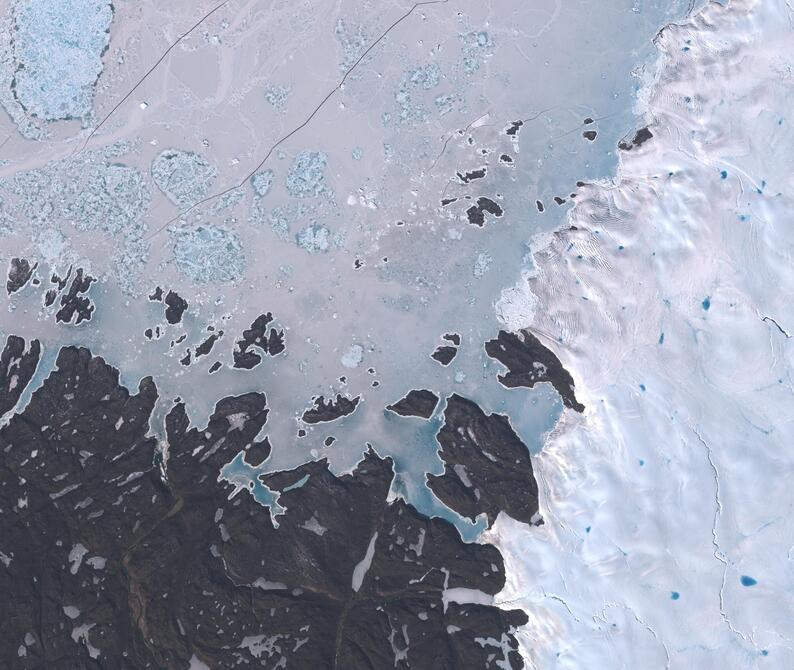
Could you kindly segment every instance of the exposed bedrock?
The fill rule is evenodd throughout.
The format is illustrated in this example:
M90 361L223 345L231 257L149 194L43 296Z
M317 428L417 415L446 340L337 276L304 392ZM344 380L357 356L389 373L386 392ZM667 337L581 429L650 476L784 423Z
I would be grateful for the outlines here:
M523 667L512 630L527 621L524 613L481 604L461 604L444 597L449 589L477 589L488 596L498 593L506 582L502 558L494 546L463 543L456 529L445 520L425 518L406 502L387 500L394 473L391 460L369 450L352 473L335 477L324 460L261 476L285 509L276 528L268 511L244 491L229 500L230 486L218 481L219 468L242 450L266 459L270 445L255 440L267 419L266 397L258 392L220 400L204 428L190 427L183 403L174 404L166 419L167 459L164 465L148 425L158 394L153 380L146 376L133 394L119 384L119 372L85 349L64 347L53 370L22 411L0 430L0 587L3 594L0 656L22 669L127 668L186 668L198 661L212 668L251 667L437 669Z
M507 417L499 414L486 414L476 403L457 394L448 397L444 415L444 424L436 437L440 447L439 455L444 462L444 473L440 475L429 474L427 478L429 486L436 496L450 508L473 521L481 514L486 514L489 527L502 510L514 519L527 523L537 523L538 501L538 489L527 448L513 430Z
M555 354L541 343L539 339L526 328L513 333L504 331L499 332L497 338L484 343L487 355L497 360L509 370L505 375L498 375L499 382L507 388L527 387L532 389L537 383L548 382L557 390L565 406L571 408L580 413L584 411L584 406L576 400L573 379L569 372L564 368Z

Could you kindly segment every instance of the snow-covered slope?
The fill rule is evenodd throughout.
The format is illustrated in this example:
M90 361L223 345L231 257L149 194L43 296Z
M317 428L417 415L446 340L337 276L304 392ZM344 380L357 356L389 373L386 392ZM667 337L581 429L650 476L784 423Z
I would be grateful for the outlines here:
M496 306L511 327L530 326L557 354L574 377L585 415L565 414L536 461L545 526L530 529L502 517L484 539L496 542L506 557L510 583L497 600L526 608L531 617L522 639L530 668L794 668L794 523L792 516L794 473L792 354L794 279L794 6L784 0L733 0L726 6L712 3L686 23L668 27L658 35L659 63L638 99L654 138L624 153L614 182L589 185L563 230L535 241L533 271Z

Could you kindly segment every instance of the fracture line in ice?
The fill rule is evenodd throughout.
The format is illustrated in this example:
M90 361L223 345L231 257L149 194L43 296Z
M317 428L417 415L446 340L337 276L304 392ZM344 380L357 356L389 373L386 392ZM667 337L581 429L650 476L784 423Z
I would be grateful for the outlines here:
M721 498L719 473L715 463L713 451L696 427L690 427L703 448L710 468L713 474L715 490L714 496L715 508L711 532L714 557L722 564L722 581L719 592L719 606L722 619L732 632L745 640L750 641L749 637L734 627L725 607L724 593L729 563L725 553L721 547L718 535L718 526L723 510L723 504Z

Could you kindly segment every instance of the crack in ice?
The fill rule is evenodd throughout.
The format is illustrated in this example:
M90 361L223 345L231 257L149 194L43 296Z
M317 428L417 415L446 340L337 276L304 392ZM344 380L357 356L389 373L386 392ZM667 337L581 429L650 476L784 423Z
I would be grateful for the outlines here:
M72 156L83 151L89 142L99 130L115 112L140 86L178 44L187 37L197 28L205 22L212 15L229 3L230 0L224 0L206 13L191 27L185 32L181 34L163 53L135 84L103 118L100 122L90 133L81 146L79 150L73 152Z
M661 638L653 627L637 614L635 610L627 604L619 602L610 602L602 609L600 615L593 615L594 622L600 618L605 623L607 622L606 615L606 610L612 608L621 608L631 614L637 623L643 626L656 640L664 650L666 657L666 669L669 670L671 661L670 653L666 644Z
M584 623L574 613L564 598L561 597L554 594L550 594L545 591L545 589L541 589L544 597L551 600L558 602L563 605L563 606L573 619L578 623Z
M735 628L726 611L724 594L729 564L718 538L717 527L723 512L723 505L721 497L721 490L718 470L713 457L713 452L696 427L689 426L704 448L709 465L712 471L715 485L715 508L711 531L714 557L723 565L722 580L719 592L719 602L720 614L723 621L733 633L745 641L755 644L751 637Z
M572 610L565 599L555 594L550 594L542 587L539 588L544 599L552 600L561 604L572 618L579 624L583 624L584 623ZM498 601L494 600L494 605L499 607L508 606L512 606L516 603L520 604L532 596L531 592L526 594L505 600Z
M783 328L780 325L774 318L767 316L763 316L762 321L774 324L781 334L783 334L787 339L791 338L791 334L790 334Z
M439 4L445 4L450 0L425 0L414 4L403 14L389 25L363 52L359 57L345 72L340 80L325 96L302 122L271 145L264 157L239 183L235 184L216 194L203 198L167 221L159 228L145 237L145 241L149 241L175 221L184 216L197 207L208 202L215 200L245 185L247 181L259 171L278 147L309 124L335 93L343 89L348 78L373 49L379 45L393 29L413 14L415 10L421 7Z

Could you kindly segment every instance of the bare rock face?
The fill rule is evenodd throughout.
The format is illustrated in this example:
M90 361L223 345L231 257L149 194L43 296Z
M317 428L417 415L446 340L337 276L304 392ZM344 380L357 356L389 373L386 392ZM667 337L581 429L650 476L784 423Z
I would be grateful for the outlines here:
M166 306L165 315L166 319L169 324L176 324L181 322L184 313L188 307L187 301L172 290L169 291L164 299Z
M30 280L38 264L32 264L26 259L15 257L11 259L8 272L6 287L8 295L16 292L23 288Z
M448 345L439 345L431 355L432 358L442 365L445 366L449 365L456 355L458 350L456 346Z
M524 329L514 333L500 331L496 339L486 342L485 349L487 354L498 361L509 370L506 374L498 376L499 383L508 388L526 387L532 389L537 383L548 382L557 390L565 406L571 408L580 413L584 411L584 406L576 400L573 379L569 372L564 368L554 353L543 345L529 330Z
M395 403L388 405L386 409L401 416L412 416L425 419L429 419L432 415L439 401L439 397L431 391L423 389L421 390L412 390L404 397Z
M648 127L643 127L636 131L633 139L627 141L625 139L619 142L618 147L624 151L629 151L636 147L640 146L652 138L653 134Z
M352 414L355 410L361 398L357 396L351 399L339 394L334 398L327 399L323 396L319 396L313 400L314 406L304 411L302 417L302 421L308 424L313 424L330 422Z
M57 322L79 324L83 321L87 321L91 319L95 306L87 294L91 284L97 280L88 274L81 268L77 268L67 292L61 295L60 306L55 316ZM67 278L61 281L66 282L71 274L71 267ZM53 282L60 284L53 277Z
M240 369L252 369L261 363L264 355L275 356L285 350L285 340L284 331L269 325L274 321L273 315L269 311L256 318L249 328L244 331L241 338L237 342L233 353L234 367Z
M242 450L264 461L271 447L255 438L267 421L266 397L257 392L220 400L204 429L190 427L184 403L176 403L166 417L167 461L163 463L155 437L149 436L149 422L158 394L151 377L143 378L135 394L119 385L119 372L85 349L64 347L53 370L22 411L0 430L0 588L3 596L0 656L22 669L188 668L194 658L210 667L385 668L523 668L512 630L528 621L525 614L492 606L444 602L446 588L468 588L496 595L506 583L502 558L494 546L464 543L455 528L444 520L427 518L403 501L387 501L394 473L391 460L368 450L353 472L337 477L324 460L307 463L293 470L259 475L285 509L276 526L267 510L245 492L229 500L229 486L218 482L218 469ZM34 357L32 344L29 356L19 366L21 388L29 380ZM19 358L20 341L9 342L0 372L8 372L8 358ZM491 638L505 642L501 650L479 642Z
M16 404L34 374L39 362L41 353L41 346L39 340L31 340L27 346L24 339L14 335L9 335L0 356L0 416L12 409Z
M448 397L444 415L444 424L436 437L440 447L439 453L445 465L443 475L428 474L427 478L429 487L442 502L461 515L474 521L479 514L485 514L490 527L502 510L516 520L528 523L536 523L538 508L538 489L527 448L513 430L506 416L497 414L486 415L476 403L457 394Z

